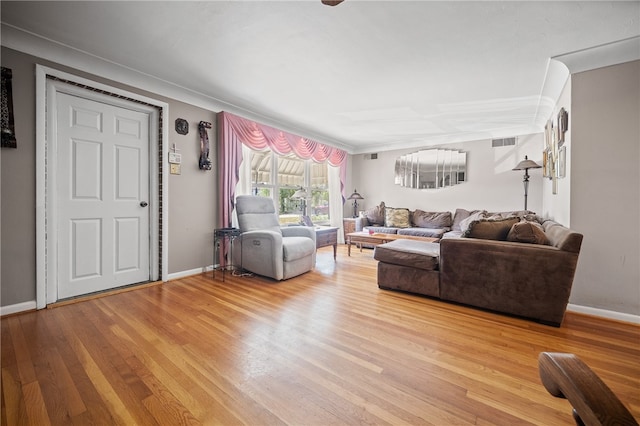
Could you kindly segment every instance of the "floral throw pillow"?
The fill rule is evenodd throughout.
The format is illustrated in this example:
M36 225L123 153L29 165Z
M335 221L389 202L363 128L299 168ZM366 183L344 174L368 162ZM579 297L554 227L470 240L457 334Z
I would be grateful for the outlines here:
M410 221L409 210L405 208L397 208L385 207L385 226L388 227L406 228L410 227Z

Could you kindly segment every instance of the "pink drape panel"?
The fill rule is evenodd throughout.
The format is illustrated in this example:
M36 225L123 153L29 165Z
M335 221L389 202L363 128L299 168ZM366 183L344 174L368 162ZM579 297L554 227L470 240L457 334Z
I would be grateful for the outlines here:
M270 149L280 155L284 155L293 152L300 158L312 160L319 163L327 161L331 166L340 167L341 192L344 203L345 197L346 163L347 155L345 151L332 147L249 120L234 115L227 112L221 112L217 114L218 126L218 139L220 146L218 158L220 177L220 193L222 197L220 220L222 228L231 226L232 214L234 208L235 188L239 178L238 172L242 159L242 143L255 150Z

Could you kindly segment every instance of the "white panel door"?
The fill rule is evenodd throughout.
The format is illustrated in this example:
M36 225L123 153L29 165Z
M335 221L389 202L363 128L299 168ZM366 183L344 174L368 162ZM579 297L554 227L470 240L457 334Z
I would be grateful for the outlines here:
M57 170L58 282L58 300L149 280L149 173L149 118L147 114L59 92L57 96Z

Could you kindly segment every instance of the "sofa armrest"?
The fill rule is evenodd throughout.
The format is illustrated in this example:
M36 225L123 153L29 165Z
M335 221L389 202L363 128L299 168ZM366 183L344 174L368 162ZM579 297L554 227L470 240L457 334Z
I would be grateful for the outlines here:
M465 238L441 239L440 246L441 295L443 299L535 319L556 326L561 324L568 303L578 258L578 253L564 251L552 246Z
M369 223L366 217L358 217L356 218L355 219L355 232L359 232L363 231L364 227L369 226Z

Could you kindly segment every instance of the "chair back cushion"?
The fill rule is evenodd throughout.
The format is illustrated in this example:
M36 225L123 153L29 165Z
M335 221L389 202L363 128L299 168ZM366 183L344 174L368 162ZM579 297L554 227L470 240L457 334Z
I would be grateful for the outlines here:
M260 230L269 230L281 233L280 225L273 200L270 198L258 196L241 195L236 198L236 209L239 225L241 232Z

